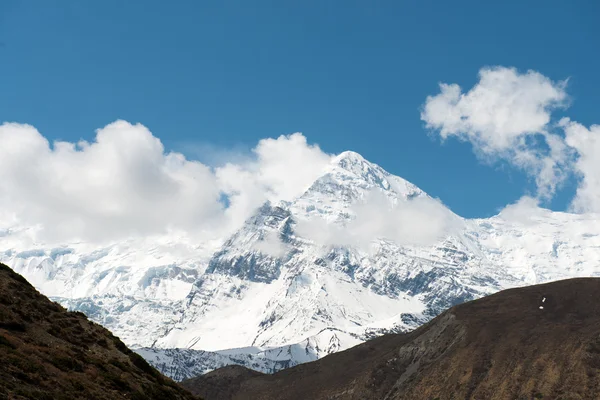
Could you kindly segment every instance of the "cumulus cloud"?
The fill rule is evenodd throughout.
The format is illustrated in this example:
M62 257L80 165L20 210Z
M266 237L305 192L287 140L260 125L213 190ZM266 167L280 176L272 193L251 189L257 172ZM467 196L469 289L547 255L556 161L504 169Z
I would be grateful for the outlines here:
M215 171L219 185L228 196L230 200L230 207L225 211L231 221L236 224L239 220L247 218L249 214L267 200L274 201L284 200L288 201L301 194L322 174L325 167L330 163L332 156L324 153L317 145L309 145L305 137L300 132L287 136L281 136L276 139L269 138L261 140L253 151L256 157L254 161L241 164L228 163Z
M600 125L592 125L589 129L581 124L565 118L560 121L559 125L564 129L566 136L566 144L576 150L578 156L573 165L575 171L581 180L571 206L574 211L581 212L591 212L600 213Z
M453 137L470 142L478 156L488 162L505 160L524 170L535 178L538 189L538 195L543 198L549 198L565 178L565 165L570 157L569 150L562 138L550 132L548 128L553 110L567 106L566 81L555 82L535 71L520 72L513 68L494 67L480 69L478 83L465 94L457 84L440 84L440 93L434 96L428 96L421 112L421 118L428 128L437 131L442 139Z
M456 233L462 223L461 219L444 206L439 200L424 196L420 196L396 202L392 202L386 195L373 191L363 201L353 206L350 211L354 218L344 226L332 224L318 217L310 220L298 222L296 229L298 234L324 246L353 246L369 252L372 242L379 239L388 240L400 245L432 245L452 233Z
M550 121L550 114L554 108L564 106L567 96L565 89L566 81L556 83L535 71L520 73L514 68L495 67L481 69L479 73L479 81L468 93L463 93L457 84L440 84L441 93L427 98L421 117L430 128L439 129L441 137L457 136L462 139L471 141L484 153L494 154L499 151L511 149L517 140L524 135L543 132Z
M215 169L186 158L180 153L166 151L160 140L143 125L117 121L97 131L95 141L74 143L58 141L51 143L32 126L12 123L0 125L0 205L3 210L5 224L26 224L39 226L42 239L48 241L80 239L89 240L116 240L125 236L161 234L172 230L220 235L240 224L266 199L290 199L302 192L331 158L317 147L309 144L301 133L260 141L254 150L254 157L237 164L230 163Z
M159 231L172 226L188 228L199 221L209 219L219 210L218 196L219 192L209 169L202 164L188 161L179 154L165 152L161 142L143 126L117 121L97 131L96 140L91 143L83 141L78 143L60 142L50 143L32 126L6 123L0 127L0 189L3 207L14 211L22 222L29 224L42 224L44 232L49 237L65 238L74 235L93 239Z

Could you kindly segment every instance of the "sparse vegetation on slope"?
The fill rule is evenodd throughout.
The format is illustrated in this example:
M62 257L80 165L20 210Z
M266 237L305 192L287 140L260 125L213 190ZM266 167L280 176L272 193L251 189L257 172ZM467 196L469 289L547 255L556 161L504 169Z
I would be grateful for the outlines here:
M90 321L81 312L69 312L39 293L21 276L15 273L7 266L0 264L0 399L70 400L79 399L193 399L194 396L154 369L141 357L127 348L120 340L103 327Z

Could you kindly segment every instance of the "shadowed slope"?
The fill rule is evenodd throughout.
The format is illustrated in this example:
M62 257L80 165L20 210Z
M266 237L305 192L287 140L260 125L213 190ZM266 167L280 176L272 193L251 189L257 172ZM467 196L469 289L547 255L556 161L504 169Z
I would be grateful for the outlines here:
M237 365L230 365L197 377L181 382L182 386L191 390L195 393L207 399L212 399L231 398L239 389L242 382L254 377L262 376L265 374Z
M90 321L81 313L68 312L39 293L22 277L0 263L0 399L150 399L194 399L192 395L148 365L145 360L129 349L106 329Z

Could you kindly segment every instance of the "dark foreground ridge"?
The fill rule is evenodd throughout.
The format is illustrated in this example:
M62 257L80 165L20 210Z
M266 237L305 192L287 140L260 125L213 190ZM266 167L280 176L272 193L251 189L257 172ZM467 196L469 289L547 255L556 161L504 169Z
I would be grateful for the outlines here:
M218 369L198 377L181 382L181 385L189 389L198 395L206 399L231 399L234 394L239 392L241 384L251 378L265 376L262 372L255 371L239 365L230 365Z
M534 399L600 399L600 278L581 278L509 290L451 308L427 324L408 334L383 336L339 353L271 375L254 376L243 369L222 369L181 383L193 392L206 394L207 400L242 399L264 400L309 399L384 399L388 400L507 399L527 400ZM231 381L236 381L234 393L224 390Z
M36 291L27 281L4 264L0 264L0 399L28 399L45 400L64 399L68 400L83 399L193 399L194 396L154 369L142 358L130 350L106 329L88 320L83 313L69 312Z

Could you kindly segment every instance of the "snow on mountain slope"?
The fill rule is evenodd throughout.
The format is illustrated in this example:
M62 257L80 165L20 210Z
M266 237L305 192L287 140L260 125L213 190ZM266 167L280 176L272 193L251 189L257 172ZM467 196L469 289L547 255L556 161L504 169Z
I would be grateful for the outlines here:
M323 245L304 233L306 225L325 219L336 235L341 236L358 217L354 207L376 190L393 200L399 208L419 197L428 198L426 194L402 179L392 176L355 153L347 152L336 158L322 176L298 199L289 203L267 204L222 246L210 261L205 275L197 281L189 294L181 320L163 337L159 338L155 346L167 348L179 347L207 350L220 350L224 341L234 347L252 346L275 347L298 342L331 326L363 336L366 327L379 321L396 319L389 327L402 326L406 329L414 328L414 324L401 322L400 313L413 316L411 320L420 320L423 314L433 316L446 307L499 289L498 277L511 281L485 263L481 256L468 250L477 248L470 237L460 233L455 237L441 238L435 246L403 246L373 237L370 249L363 249L335 244L336 237L328 238L332 245ZM449 220L462 221L448 210L444 210Z
M600 275L600 216L596 214L582 215L556 212L537 208L534 213L529 214L523 223L521 216L516 217L507 212L489 219L476 221L479 244L486 252L488 257L494 264L499 265L508 273L527 285L572 277L595 276Z
M15 236L6 236L0 243L0 259L16 271L24 276L43 293L69 308L82 311L95 321L115 332L131 346L150 346L167 328L177 320L181 302L187 295L195 282L204 272L208 260L216 245L212 243L197 245L188 242L185 237L136 239L99 248L82 243L77 243L61 246L49 246L37 243L26 247Z
M299 343L273 348L250 347L224 350L214 352L199 350L172 348L163 349L159 348L140 348L135 350L163 373L179 381L203 374L220 367L233 364L243 365L249 368L266 373L271 373L303 363L313 361L333 352L340 351L365 341L353 335L333 329L326 329L316 335L308 338Z
M21 228L1 225L0 260L28 278L41 291L73 309L81 310L122 338L129 346L146 348L138 350L163 372L180 379L233 361L268 372L342 350L383 332L411 330L449 306L506 288L568 277L600 275L600 218L596 215L576 215L514 205L491 219L463 220L411 183L390 174L351 151L335 157L304 193L292 201L265 204L238 230L224 241L197 243L186 236L136 239L99 248L81 243L52 246L27 242Z

